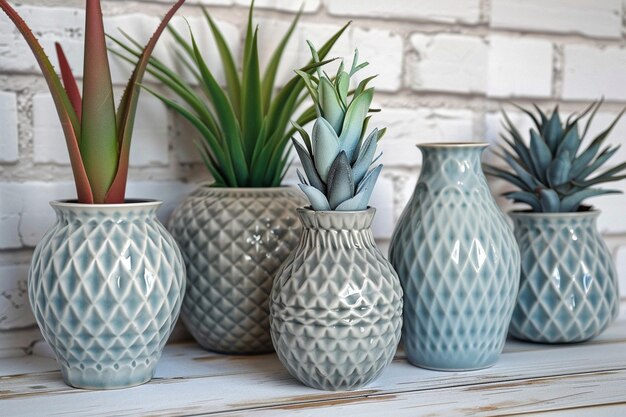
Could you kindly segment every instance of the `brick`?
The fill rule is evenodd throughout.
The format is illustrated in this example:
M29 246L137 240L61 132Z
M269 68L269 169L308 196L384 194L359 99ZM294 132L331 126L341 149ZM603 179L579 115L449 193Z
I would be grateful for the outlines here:
M465 93L482 93L486 92L487 78L488 47L484 40L478 37L470 36L445 34L432 36L421 34L413 34L410 39L412 46L417 53L418 58L411 67L410 82L413 89L419 91L423 90Z
M478 23L480 19L480 4L479 0L421 0L418 6L409 4L404 0L389 0L382 2L378 0L361 0L357 2L341 0L325 0L324 4L331 15L372 17L381 19L390 18L395 18L419 21L428 21L448 23Z
M74 40L83 38L84 11L80 9L59 7L16 6L16 9L36 35L52 61L56 62L53 44L56 40L64 45L73 44ZM0 67L3 71L28 72L39 73L40 70L32 53L12 22L3 12L0 16L0 59ZM73 51L70 55L71 64L75 64Z
M303 12L307 13L311 13L315 12L319 9L321 2L320 0L309 0L303 3L291 0L255 0L255 8L266 9L270 9L283 11L296 12L303 6ZM235 4L248 7L250 6L251 0L235 0Z
M33 104L32 108L33 116L33 159L35 163L52 163L56 164L69 165L69 158L64 135L52 97L49 93L41 93L33 96Z
M620 181L608 184L603 184L599 187L620 190L622 194L611 194L597 197L585 200L587 204L591 204L602 212L598 220L598 227L601 233L609 233L613 234L626 232L626 216L624 216L624 207L626 207L626 195L623 193L626 192L626 181Z
M367 30L355 28L352 33L352 41L353 49L358 48L361 57L369 62L369 66L356 74L355 79L357 82L368 76L377 74L377 77L372 81L371 85L375 87L377 91L384 91L393 92L400 89L402 81L403 58L404 54L402 37L390 31L374 29Z
M19 230L23 205L20 196L19 190L12 184L1 182L0 185L0 249L5 249L18 248L22 246Z
M471 141L473 137L473 116L471 111L465 110L419 108L415 110L399 108L384 108L381 112L375 115L370 124L370 128L379 127L387 127L387 132L384 138L380 141L379 148L383 153L382 162L388 166L415 166L421 164L421 154L415 146L417 143L438 142Z
M626 99L626 50L619 47L608 47L604 48L584 45L569 45L564 47L564 58L562 98L573 100L584 100L589 99L596 100L602 96L610 100L621 100Z
M547 97L551 95L553 73L552 72L553 48L549 41L532 39L507 37L494 35L489 37L489 60L487 76L487 95L494 97Z
M36 323L29 304L28 297L27 277L29 264L20 264L18 265L0 265L0 331L4 331L31 326Z
M2 127L0 130L0 162L10 163L17 162L18 158L18 146L17 109L16 94L11 92L0 92L0 126Z
M618 276L619 286L621 297L626 297L626 245L622 245L616 249L615 257L616 271Z
M621 0L570 0L565 2L556 0L543 1L539 0L526 0L522 1L510 0L491 0L490 27L497 28L516 29L524 31L532 31L581 34L594 37L611 38L621 38L622 28L622 7Z
M385 170L384 168L378 179L370 200L370 206L376 208L376 214L372 226L373 235L377 239L386 239L390 238L393 231L394 223L394 216L393 183L391 179L385 175Z

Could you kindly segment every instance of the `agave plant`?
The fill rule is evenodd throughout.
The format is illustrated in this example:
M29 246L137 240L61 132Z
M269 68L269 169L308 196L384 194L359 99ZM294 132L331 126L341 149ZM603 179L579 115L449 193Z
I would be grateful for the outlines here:
M522 136L503 110L504 126L508 134L502 136L509 148L500 146L502 153L497 154L509 165L510 171L491 165L485 165L485 172L508 182L519 188L519 191L508 192L504 195L516 202L529 204L534 212L571 212L590 209L582 204L585 199L603 194L616 193L621 191L593 187L598 184L620 180L626 177L619 174L626 170L626 162L600 173L596 173L617 151L621 145L608 145L603 147L603 143L624 112L624 109L609 126L592 140L587 147L581 146L591 123L602 101L593 103L580 113L570 117L563 123L556 106L549 117L535 105L536 113L520 107L533 121L535 128L530 129L530 141L528 147L524 142ZM579 121L589 113L589 117L581 133L579 129Z
M202 8L203 14L215 40L221 59L227 85L221 88L198 47L194 34L190 31L190 42L170 25L168 29L175 41L174 49L179 61L193 76L200 86L198 91L173 69L154 57L150 58L148 71L180 99L175 101L146 87L149 91L190 122L201 135L204 140L195 142L205 164L215 180L214 186L237 187L272 187L279 186L288 167L289 155L289 140L296 130L289 123L306 97L303 80L295 76L274 94L276 74L286 46L299 20L301 12L297 14L273 53L263 75L260 70L258 44L258 29L253 29L253 19L254 1L249 10L243 58L242 72L238 73L233 55L217 25L206 9ZM124 39L109 36L122 50L112 51L127 62L136 63L140 55L139 43L128 34L121 32ZM349 24L348 23L326 42L319 51L319 57L323 60ZM315 118L315 110L311 107L303 110L296 122L303 126ZM300 70L305 73L310 73L325 62L310 62Z
M125 199L129 154L135 114L140 91L138 86L142 79L150 56L161 34L174 14L183 4L184 0L177 1L168 12L152 37L141 53L126 87L116 113L114 102L100 2L96 0L86 1L85 44L83 87L82 99L77 84L61 46L57 42L56 47L63 84L58 76L40 44L27 25L12 6L5 0L0 0L0 7L14 23L32 50L46 80L56 107L66 139L77 192L78 202L88 204L123 203Z
M356 50L350 71L345 71L342 61L335 76L331 78L317 67L317 77L302 71L296 71L305 83L314 104L316 117L311 136L297 123L293 123L303 139L304 146L294 139L293 141L307 178L298 169L298 175L301 182L300 187L307 196L313 209L317 211L333 210L342 211L366 210L374 186L382 168L382 164L368 170L375 160L377 142L384 134L386 129L373 129L369 135L365 136L370 116L368 115L375 90L366 86L373 77L362 80L353 92L349 92L351 77L369 63L358 63L358 52ZM309 42L314 62L319 62L319 55Z

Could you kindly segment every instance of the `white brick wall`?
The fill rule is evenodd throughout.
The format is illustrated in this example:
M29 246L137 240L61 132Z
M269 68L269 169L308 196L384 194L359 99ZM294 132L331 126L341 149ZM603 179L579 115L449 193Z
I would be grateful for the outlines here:
M355 47L370 64L359 78L378 73L376 106L384 109L373 118L371 126L388 126L388 134L380 143L385 167L371 202L378 210L373 231L384 249L397 218L414 189L422 159L414 144L426 142L484 140L496 145L501 131L499 109L504 106L525 135L530 121L506 102L513 100L527 106L535 99L546 111L559 102L564 117L603 95L608 99L589 132L597 135L626 104L626 52L623 0L424 0L412 3L406 0L306 0L301 23L287 47L277 80L280 84L293 76L293 70L307 62L310 56L305 40L309 39L319 46L351 18L354 22L329 56L351 58ZM7 291L19 301L10 305L0 296L0 356L28 345L36 335L21 291L33 246L55 219L48 200L74 197L74 190L63 137L47 88L25 43L4 15L0 15L0 295ZM159 215L165 220L180 199L208 177L191 142L198 134L149 94L143 93L137 117L131 160L129 197L153 197L166 201ZM240 62L248 0L190 0L173 23L186 36L188 19L208 64L222 84L224 80L218 53L197 4L207 5ZM80 83L82 69L84 11L43 0L30 0L17 8L36 31L54 64L53 41L61 41ZM140 0L133 2L103 0L108 32L116 34L118 25L142 42L146 42L170 0ZM262 68L300 7L300 2L288 0L256 0ZM626 280L626 195L600 197L592 201L603 212L598 224L614 251L623 284ZM118 97L130 74L130 67L111 57L111 67ZM157 56L168 64L177 65L171 38L166 34L157 48ZM626 119L618 124L608 140L614 144L626 141ZM500 193L510 186L492 181L493 193ZM617 153L612 164L626 160L626 147ZM295 169L290 170L287 183L295 181ZM626 192L626 181L614 186ZM499 198L506 209L511 206Z

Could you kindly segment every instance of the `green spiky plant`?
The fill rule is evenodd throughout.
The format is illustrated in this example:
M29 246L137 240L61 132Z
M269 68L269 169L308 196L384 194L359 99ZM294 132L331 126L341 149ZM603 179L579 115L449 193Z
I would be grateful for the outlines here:
M62 83L40 44L27 25L14 8L5 0L0 0L0 7L8 16L19 30L33 52L48 85L65 135L79 203L92 204L111 204L124 202L128 170L128 164L131 139L139 94L139 87L151 54L161 34L176 11L181 7L185 0L178 0L168 12L141 54L129 80L116 113L114 103L100 0L90 0L86 1L85 48L82 99L76 82L60 44L56 44Z
M318 67L316 77L300 70L295 72L303 79L315 106L316 117L311 136L299 126L295 126L301 135L304 146L294 139L293 141L307 178L299 171L300 187L309 199L312 209L318 211L357 211L366 209L374 186L382 168L382 163L370 170L370 166L375 162L377 142L385 134L385 129L373 129L369 135L365 136L368 126L370 107L375 89L366 86L373 77L367 78L360 82L353 92L349 92L351 77L369 63L358 63L358 52L356 50L350 71L346 72L342 61L335 76L331 78ZM319 55L309 42L314 62L319 62Z
M598 101L593 103L580 113L571 116L563 122L556 106L549 117L535 105L536 113L517 106L534 122L534 128L530 129L530 138L529 145L525 144L520 133L513 124L507 114L503 111L504 126L507 134L502 136L508 147L500 147L501 152L497 155L506 162L511 169L507 170L488 164L483 165L486 173L502 179L520 189L503 194L515 202L528 204L533 212L571 212L589 210L589 206L582 205L583 201L592 197L621 191L598 188L594 185L625 179L626 175L621 175L626 169L626 163L622 163L601 173L596 173L617 151L621 145L603 145L604 141L623 114L624 109L609 126L592 140L586 148L581 146L593 119L602 102ZM579 121L586 115L590 115L581 133L579 131Z
M175 40L174 49L179 61L193 76L200 86L198 91L173 69L154 57L150 59L148 71L172 92L179 100L173 100L145 87L168 106L190 122L204 139L195 143L207 168L214 178L214 187L275 187L280 185L289 164L289 139L297 129L289 123L306 98L303 79L295 76L274 94L276 74L286 46L299 20L301 12L297 14L273 53L264 73L260 71L258 44L258 29L253 29L253 20L254 1L249 10L244 50L242 72L238 72L233 55L226 42L223 35L206 9L202 8L205 19L214 37L221 59L227 85L222 89L208 67L193 34L190 29L190 43L170 25L168 29ZM124 39L109 36L122 50L111 50L125 61L135 63L140 53L136 40L121 31ZM347 23L320 48L319 56L323 60L350 23ZM296 126L304 125L315 118L315 110L311 106L302 111L296 122ZM311 62L300 70L305 73L312 73L316 67L329 61Z

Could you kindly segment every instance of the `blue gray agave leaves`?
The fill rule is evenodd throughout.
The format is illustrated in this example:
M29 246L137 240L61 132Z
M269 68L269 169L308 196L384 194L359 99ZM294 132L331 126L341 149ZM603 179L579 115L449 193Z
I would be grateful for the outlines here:
M376 181L382 169L382 163L370 170L370 166L379 158L375 157L378 140L383 136L385 129L374 129L366 135L374 89L366 86L373 77L362 80L353 92L349 91L351 77L358 71L367 65L367 62L358 64L358 51L356 51L350 71L346 71L342 61L335 76L331 77L320 69L315 76L300 71L296 71L303 79L316 108L317 116L310 136L300 125L295 125L302 138L303 145L293 138L294 145L302 164L305 175L298 171L298 175L301 182L300 187L307 196L313 209L317 211L354 211L366 209ZM319 61L316 50L309 44L314 60Z
M517 107L531 118L536 128L530 129L528 146L524 141L520 133L513 124L507 114L503 111L504 125L507 135L502 135L507 145L500 148L501 152L497 155L506 162L511 169L507 170L491 165L485 164L484 169L486 173L505 180L520 189L503 194L508 198L530 206L534 212L572 212L587 209L581 205L585 199L603 194L616 193L621 191L594 187L598 184L625 179L626 175L620 175L626 168L626 162L600 173L596 173L616 152L620 146L603 145L605 140L624 112L624 109L609 126L589 142L587 147L581 146L593 119L603 101L593 103L580 113L569 117L563 124L557 106L549 117L534 105L536 113L520 107ZM590 115L581 133L579 130L579 122L585 115Z

